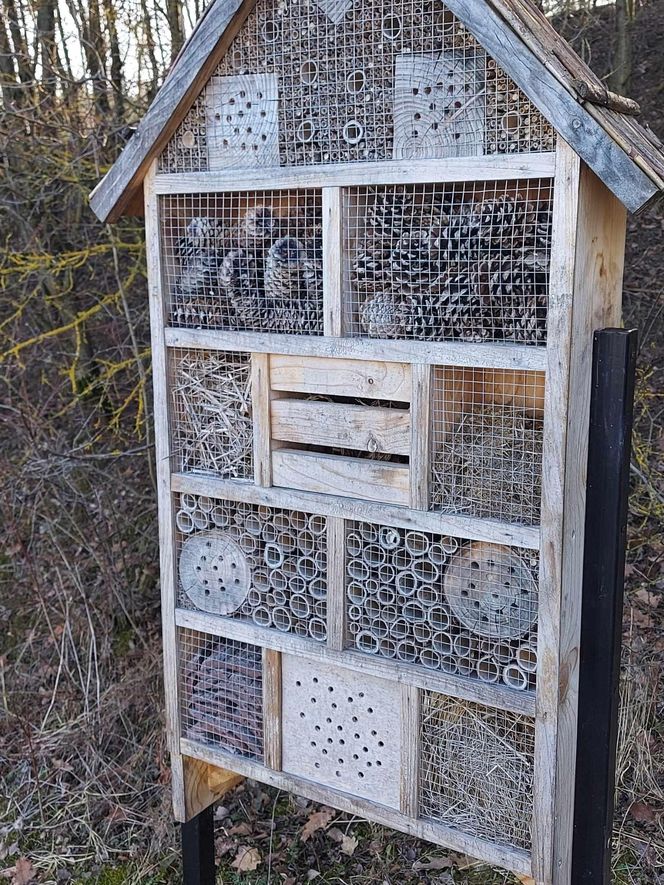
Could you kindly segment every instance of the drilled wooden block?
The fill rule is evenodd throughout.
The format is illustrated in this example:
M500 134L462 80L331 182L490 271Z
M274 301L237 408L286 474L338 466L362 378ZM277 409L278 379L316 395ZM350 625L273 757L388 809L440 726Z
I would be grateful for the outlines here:
M456 51L444 51L438 56L404 54L397 56L395 72L394 125L394 158L409 158L469 156L482 155L484 148L485 107L484 102L484 54L475 51L467 56Z
M271 74L252 74L211 78L206 94L206 108L209 161L209 170L216 171L229 168L266 167L279 166L278 119L278 82L276 76Z
M341 791L355 794L398 810L400 799L401 739L397 720L400 708L400 689L397 684L330 665L316 663L287 655L282 655L283 770Z

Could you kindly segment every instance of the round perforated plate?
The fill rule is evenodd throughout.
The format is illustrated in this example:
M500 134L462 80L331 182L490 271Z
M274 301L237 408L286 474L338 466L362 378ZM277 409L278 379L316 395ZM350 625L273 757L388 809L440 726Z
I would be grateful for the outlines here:
M512 550L488 543L478 542L463 548L453 557L445 573L444 591L453 613L462 624L478 635L499 638L516 638L522 636L532 628L537 616L537 584L526 562Z
M182 548L179 563L180 580L187 595L197 608L215 614L231 614L241 607L249 591L251 576L250 567L246 556L237 543L224 532L214 530L207 532L202 532L187 539Z

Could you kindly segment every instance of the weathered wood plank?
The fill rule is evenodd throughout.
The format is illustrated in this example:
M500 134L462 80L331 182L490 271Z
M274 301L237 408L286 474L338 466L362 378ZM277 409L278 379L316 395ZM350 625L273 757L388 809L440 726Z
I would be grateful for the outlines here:
M362 338L342 338L236 332L217 330L170 328L166 330L167 346L209 350L255 352L288 355L390 362L412 362L458 366L485 366L490 368L519 369L544 371L546 364L546 348L507 344L474 344L467 342L421 342L401 340L378 340Z
M539 527L511 525L491 519L482 519L465 515L443 513L438 511L417 511L404 507L333 495L279 488L262 488L247 482L221 479L193 474L173 474L171 487L176 491L262 505L296 510L341 518L362 520L409 529L416 529L443 535L451 535L462 539L492 542L523 547L527 549L539 549Z
M271 432L274 439L295 443L352 449L360 451L408 455L410 451L410 414L408 410L382 407L311 401L296 399L273 400L271 412Z
M317 492L323 494L333 494L400 505L409 505L409 467L382 461L284 449L279 449L272 452L273 485L291 489Z
M270 358L270 381L272 389L288 392L387 400L409 403L411 397L410 380L410 365L396 363L318 358L273 354Z
M264 761L267 767L277 771L281 770L282 760L282 692L281 653L265 647L262 652L263 676L263 727Z
M323 300L324 332L325 336L340 337L342 333L342 285L342 189L337 187L324 187L322 191L323 243Z
M420 689L411 685L402 685L401 707L401 813L416 819L419 815L420 746L421 710L420 712L421 696Z
M328 517L327 532L327 599L328 647L337 651L342 651L345 645L346 629L346 585L345 526L345 520L337 517Z
M409 464L410 470L410 506L415 509L428 510L429 504L431 430L431 405L432 370L430 366L415 363L412 367L412 388L411 415L412 429Z
M276 187L347 187L361 185L468 181L469 175L468 158L448 158L432 160L391 160L367 163L341 163L329 166L295 167L278 167L273 169L237 170L232 174L198 172L194 173L160 174L156 181L157 194L205 192L272 189ZM544 178L552 177L555 169L555 152L494 155L473 158L471 179L475 181Z
M251 358L251 378L252 400L254 475L254 481L258 484L266 487L271 485L270 403L269 370L269 359L266 354L252 353Z

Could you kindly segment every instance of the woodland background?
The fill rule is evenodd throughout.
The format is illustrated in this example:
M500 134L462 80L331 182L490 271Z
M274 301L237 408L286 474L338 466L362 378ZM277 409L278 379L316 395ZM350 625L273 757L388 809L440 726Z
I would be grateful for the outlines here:
M112 227L98 223L87 206L87 194L116 156L150 101L201 8L198 0L0 0L0 625L0 878L15 883L177 883L178 843L169 808L169 772L162 713L157 542L151 424L150 361L142 223L130 219ZM664 646L662 590L664 579L664 449L662 379L664 372L664 215L661 209L630 220L625 293L625 322L641 328L641 345L633 460L614 869L616 883L664 883L664 721L659 689ZM248 783L217 809L217 850L223 883L472 883L514 882L507 876L420 842ZM562 1L547 5L555 24L613 89L637 98L651 127L664 138L664 0L623 0L605 5Z

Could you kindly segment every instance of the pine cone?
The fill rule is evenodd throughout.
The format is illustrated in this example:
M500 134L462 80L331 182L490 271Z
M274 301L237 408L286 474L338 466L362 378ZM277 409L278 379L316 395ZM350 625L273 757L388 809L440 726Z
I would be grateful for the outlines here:
M351 283L354 291L362 294L382 292L388 284L387 277L388 261L378 252L373 251L369 248L361 248L355 255L351 263Z
M413 208L412 195L406 191L378 190L369 190L367 210L367 223L370 230L376 238L388 240L387 249L390 241L398 239L409 225L407 221L412 214Z
M249 252L242 249L234 249L227 253L222 263L219 273L219 284L232 310L229 316L234 327L258 331L264 329L263 320L265 305L261 263Z
M187 226L186 232L177 242L175 246L175 254L181 264L185 265L204 254L217 249L223 244L224 234L224 227L221 220L213 217L196 216L191 218Z
M397 242L390 256L389 271L391 278L397 286L407 289L419 291L425 291L431 289L437 282L440 276L440 268L432 253L431 235L429 231L421 229L413 229L402 235Z
M362 328L371 338L392 338L401 336L404 330L399 316L396 302L393 294L389 292L377 292L362 302L359 308L359 320Z

